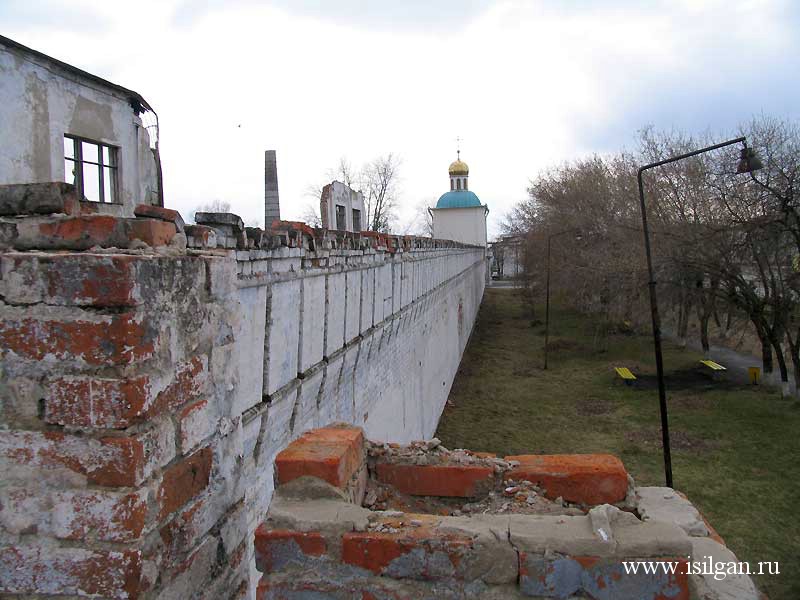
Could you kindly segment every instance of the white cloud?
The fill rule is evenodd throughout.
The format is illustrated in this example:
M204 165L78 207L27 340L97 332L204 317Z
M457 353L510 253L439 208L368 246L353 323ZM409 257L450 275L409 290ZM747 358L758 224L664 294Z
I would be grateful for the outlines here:
M247 221L263 215L263 150L277 149L282 213L296 219L310 200L303 193L344 155L356 164L391 151L402 156L404 220L410 219L419 199L437 196L448 188L446 167L454 157L456 135L464 139L462 156L471 166L471 188L491 207L490 228L495 231L502 214L524 195L528 178L541 169L583 153L617 148L647 119L664 128L693 122L675 115L674 97L689 97L712 128L729 128L770 104L771 90L749 90L753 106L712 113L718 95L762 77L777 77L797 55L796 10L787 2L720 1L641 4L625 2L581 3L566 10L561 2L478 2L459 13L459 3L448 3L432 13L417 5L394 32L391 10L359 17L350 1L342 12L285 9L248 1L201 4L149 0L137 3L136 12L122 11L120 3L73 0L61 4L77 14L95 14L84 30L72 19L64 24L7 18L7 36L140 92L159 111L167 204L187 214L197 205L215 198L227 200ZM795 82L778 92L798 96Z

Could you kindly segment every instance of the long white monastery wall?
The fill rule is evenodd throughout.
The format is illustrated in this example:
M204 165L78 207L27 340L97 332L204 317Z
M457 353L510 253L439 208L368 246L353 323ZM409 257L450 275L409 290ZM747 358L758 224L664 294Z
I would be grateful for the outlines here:
M484 292L486 261L484 248L432 248L393 253L371 250L335 250L317 253L302 249L286 247L270 251L237 251L238 277L238 304L235 317L233 373L238 372L239 385L231 385L233 414L241 413L243 461L252 463L247 481L252 528L268 506L274 484L272 464L277 453L306 430L340 420L362 426L369 438L401 442L433 436L469 337Z

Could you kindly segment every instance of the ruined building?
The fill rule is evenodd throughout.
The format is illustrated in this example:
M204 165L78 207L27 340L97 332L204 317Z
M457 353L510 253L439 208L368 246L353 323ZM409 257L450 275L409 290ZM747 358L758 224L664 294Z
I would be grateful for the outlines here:
M357 232L369 229L366 220L367 216L364 205L364 198L362 192L354 190L344 183L338 181L334 181L324 186L320 200L320 209L322 228L340 231Z
M63 182L73 184L84 198L94 203L85 205L85 210L131 217L137 204L163 205L157 141L158 130L153 109L140 94L0 36L0 125L2 129L2 144L0 148L0 184ZM144 123L145 117L153 125L148 129Z

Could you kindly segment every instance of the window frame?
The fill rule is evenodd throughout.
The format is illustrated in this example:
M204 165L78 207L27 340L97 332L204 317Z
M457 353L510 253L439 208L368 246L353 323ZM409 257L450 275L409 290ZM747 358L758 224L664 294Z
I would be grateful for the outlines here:
M361 215L361 209L352 208L352 218L353 228L352 226L354 232L359 232L362 230Z
M346 206L339 204L334 204L335 209L334 212L334 216L336 224L336 230L341 231L347 231L347 221Z
M96 140L72 134L64 133L64 140L71 140L73 157L64 156L65 166L67 161L71 161L75 166L75 184L81 200L98 204L123 204L119 198L120 191L119 158L119 147ZM85 197L84 164L95 165L98 169L98 184L99 200L90 200ZM97 147L98 158L97 162L84 159L82 146L84 142ZM106 187L105 182L107 168L112 178L109 188L113 199L105 200ZM105 164L103 156L104 149L108 149L110 164ZM67 173L65 167L65 179L67 179Z

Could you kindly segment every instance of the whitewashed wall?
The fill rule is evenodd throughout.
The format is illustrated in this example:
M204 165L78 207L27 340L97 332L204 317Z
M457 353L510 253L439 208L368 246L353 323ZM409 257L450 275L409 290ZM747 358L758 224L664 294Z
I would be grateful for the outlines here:
M240 413L244 469L250 472L246 477L250 524L254 528L267 509L273 488L273 463L275 455L304 431L340 420L363 426L369 438L401 442L433 436L472 328L484 291L486 267L485 249L475 248L423 249L396 253L346 250L315 253L293 248L237 252L239 300L235 307L237 330L231 332L236 348L231 401Z

